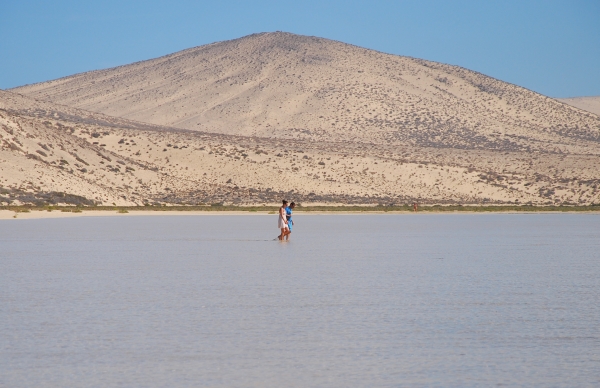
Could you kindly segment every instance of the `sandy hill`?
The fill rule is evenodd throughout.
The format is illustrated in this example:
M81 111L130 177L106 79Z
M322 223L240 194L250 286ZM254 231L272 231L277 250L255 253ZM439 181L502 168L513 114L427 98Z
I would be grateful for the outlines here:
M154 59L109 69L84 73L52 81L16 88L16 92L36 98L128 119L186 129L250 136L321 140L341 139L364 142L406 144L434 147L516 150L543 150L554 144L579 144L600 140L600 118L550 98L463 68L417 59L386 54L326 39L276 32L251 35L238 39L201 46Z
M583 153L474 150L338 141L288 140L216 134L150 125L37 100L0 90L0 204L39 203L129 204L160 203L221 203L252 204L275 203L283 196L305 203L429 203L600 203L600 159L590 145Z
M5 194L0 203L57 198L59 191L104 204L181 203L275 203L283 196L307 203L532 203L600 203L600 117L522 88L462 68L411 58L389 55L324 39L281 33L265 33L190 49L160 58L0 92L0 188Z
M600 116L600 96L594 96L590 97L580 97L557 99L560 101L583 110L593 113Z

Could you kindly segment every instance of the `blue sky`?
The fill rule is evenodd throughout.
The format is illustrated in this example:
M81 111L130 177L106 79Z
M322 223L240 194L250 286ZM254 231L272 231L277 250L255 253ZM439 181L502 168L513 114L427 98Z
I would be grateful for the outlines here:
M284 31L333 39L393 54L404 55L458 65L516 84L553 97L600 95L600 0L540 1L486 0L470 1L452 0L384 1L327 0L313 1L210 1L104 0L100 1L70 0L37 1L29 0L0 0L0 88L5 89L25 84L48 80L80 72L110 67L156 57L191 47L265 31Z

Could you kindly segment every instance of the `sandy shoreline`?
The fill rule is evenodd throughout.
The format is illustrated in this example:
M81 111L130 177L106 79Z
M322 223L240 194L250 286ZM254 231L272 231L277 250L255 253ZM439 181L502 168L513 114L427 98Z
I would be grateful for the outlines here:
M0 220L17 219L35 219L58 218L97 217L109 217L148 216L221 216L225 215L246 216L269 216L276 217L276 213L268 211L258 211L254 212L246 211L154 211L134 210L127 213L119 213L115 211L97 210L83 211L75 213L71 212L33 210L29 212L17 212L6 210L0 210ZM345 212L337 211L328 212L324 211L315 211L313 212L303 212L295 213L294 216L311 215L341 215L364 214L413 214L412 212L392 211L388 212L376 211L349 211Z
M93 210L77 212L70 212L35 210L28 212L16 212L8 210L0 210L0 220L11 220L61 218L100 217L119 217L142 216L221 216L225 215L246 216L277 216L274 213L266 211L258 211L254 212L244 211L155 211L133 210L127 213L118 213L117 211L97 210ZM415 213L411 211L312 211L308 212L298 212L293 215L297 216L310 215L372 215L377 214L384 215L394 214L413 215L417 214L421 215L434 214L561 214L565 213L590 214L600 214L600 211L571 212L555 211L530 212L524 211L502 211L492 212L464 211L430 211Z
M229 211L152 211L134 210L127 213L118 213L117 211L95 210L76 212L62 212L57 210L50 212L42 210L33 210L29 212L16 212L8 210L0 210L0 220L7 219L25 219L60 218L95 217L101 217L116 216L120 217L137 216L194 216L203 215L207 216L214 215L274 215L267 212Z

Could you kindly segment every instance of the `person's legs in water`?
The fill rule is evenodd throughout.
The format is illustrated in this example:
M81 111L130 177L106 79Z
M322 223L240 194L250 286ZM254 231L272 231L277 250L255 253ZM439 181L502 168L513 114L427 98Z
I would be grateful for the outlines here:
M288 229L287 233L285 237L286 240L289 240L289 236L291 235L292 231L292 221L290 221L292 220L288 221Z
M279 236L278 237L279 240L283 240L285 236L287 227L286 213L285 209L287 208L287 204L288 204L287 200L283 200L282 205L279 209L278 216L278 225L280 228L281 232Z
M281 228L281 233L278 237L279 240L284 241L289 234L290 232L288 228Z

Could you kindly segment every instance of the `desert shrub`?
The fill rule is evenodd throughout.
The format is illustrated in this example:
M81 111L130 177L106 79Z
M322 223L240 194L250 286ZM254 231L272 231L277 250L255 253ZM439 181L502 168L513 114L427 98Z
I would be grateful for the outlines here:
M77 156L75 157L77 161L87 166L89 166L89 164L84 160Z

